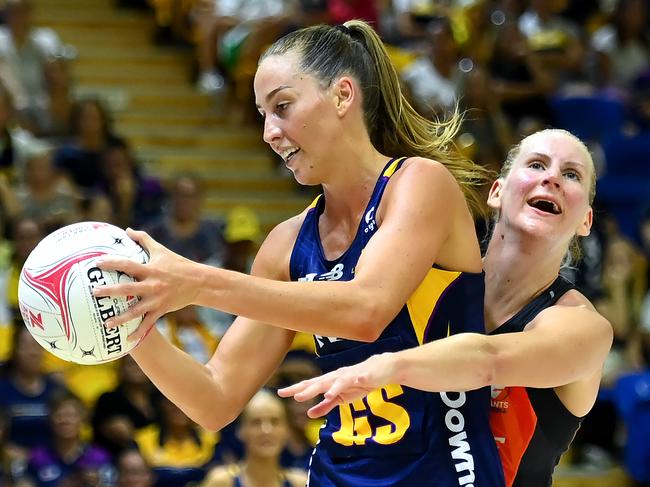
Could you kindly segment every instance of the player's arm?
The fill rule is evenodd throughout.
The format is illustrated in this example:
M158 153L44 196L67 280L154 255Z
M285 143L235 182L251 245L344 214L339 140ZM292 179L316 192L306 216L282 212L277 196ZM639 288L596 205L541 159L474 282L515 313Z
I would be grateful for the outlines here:
M590 379L600 371L612 343L613 333L610 323L589 306L554 306L541 312L523 332L497 335L459 334L400 352L376 355L357 365L339 369L323 376L304 381L281 391L282 396L293 396L301 402L323 393L325 400L310 410L310 416L315 417L324 414L341 402L348 402L364 396L372 390L390 383L396 383L418 389L435 392L451 390L459 391L470 390L492 384L546 388L556 387Z
M141 302L115 320L120 323L147 312L156 317L167 311L174 300L212 307L240 316L269 323L276 326L322 335L372 342L398 312L428 272L449 236L452 223L465 209L465 201L453 176L441 165L427 160L414 158L394 175L382 203L382 219L379 229L365 248L355 270L355 278L347 282L284 282L217 269L176 258L154 267L121 261L119 269L144 282L103 287L102 294L133 294L142 296ZM141 243L156 245L149 239ZM173 274L173 280L162 273ZM137 239L144 234L133 234Z
M201 364L184 352L172 345L154 328L130 354L160 391L185 412L187 416L208 429L217 430L234 420L256 391L267 382L273 372L282 361L292 342L295 332L270 326L248 318L238 317L226 332L213 356L207 364ZM284 225L285 232L271 233L263 245L252 268L252 273L272 279L286 279L288 275L288 245L296 235Z
M399 311L430 269L439 250L447 239L453 215L459 212L452 207L454 201L464 205L464 199L452 176L443 166L424 160L417 160L395 173L394 187L386 190L383 217L378 230L365 248L355 270L355 278L350 281L303 282L295 283L275 282L234 273L204 273L205 281L198 295L198 303L205 306L228 307L230 312L244 314L252 318L265 319L272 324L310 333L366 341L374 341ZM249 296L256 296L255 306L247 306Z

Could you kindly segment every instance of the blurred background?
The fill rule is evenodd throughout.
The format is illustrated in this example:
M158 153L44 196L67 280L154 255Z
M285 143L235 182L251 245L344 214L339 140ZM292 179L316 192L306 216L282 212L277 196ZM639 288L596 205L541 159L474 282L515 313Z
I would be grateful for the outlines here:
M304 26L360 18L371 22L386 43L411 103L426 117L444 117L458 104L466 116L457 147L476 161L498 171L509 147L526 135L545 127L564 127L583 139L592 151L598 174L594 230L582 243L582 262L562 270L614 325L615 342L607 362L599 399L557 470L554 487L650 486L650 188L650 0L0 0L0 486L129 487L198 485L223 485L219 479L246 478L246 469L262 463L299 486L321 424L306 417L308 405L277 400L270 394L255 397L238 422L216 434L202 430L157 392L131 359L89 368L62 362L43 351L25 330L17 308L17 278L25 258L43 236L61 226L82 220L98 220L145 230L172 250L197 261L246 272L261 241L275 224L303 210L317 189L300 187L263 141L251 87L259 55L279 36ZM158 325L169 340L201 361L207 361L234 317L190 306L164 317ZM311 336L298 335L291 352L268 386L283 386L317 374ZM481 236L486 224L476 221Z

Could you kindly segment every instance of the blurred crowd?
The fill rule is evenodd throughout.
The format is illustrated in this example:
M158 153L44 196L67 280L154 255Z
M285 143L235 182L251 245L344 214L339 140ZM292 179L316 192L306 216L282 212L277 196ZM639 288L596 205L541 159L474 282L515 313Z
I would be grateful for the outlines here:
M566 462L594 473L620 464L637 485L650 485L650 141L650 0L116 0L115 7L148 10L156 26L150 42L160 45L182 45L194 51L193 64L187 67L197 91L225 99L229 124L259 124L253 102L252 81L259 56L274 39L297 28L318 23L340 23L357 17L371 22L384 40L412 104L426 117L443 117L458 107L466 117L456 146L497 173L508 149L522 137L548 125L565 128L582 138L592 150L598 171L595 224L591 235L580 242L581 259L568 262L563 270L611 322L616 334L596 407L583 423ZM222 219L206 215L203 183L195 174L179 174L168 182L145 172L129 142L129 134L116 133L102 97L74 97L73 75L75 48L64 43L53 29L34 24L32 0L4 0L0 5L0 405L0 486L177 486L189 483L208 485L270 485L259 479L275 478L280 485L304 485L304 472L321 423L306 418L307 403L283 402L266 390L256 395L237 422L220 433L204 431L158 393L131 358L90 368L62 362L41 349L24 327L17 308L17 281L23 262L41 238L58 227L78 221L95 220L143 229L169 248L193 260L246 272L263 235L257 215L247 207L237 207ZM233 316L188 306L163 318L158 325L170 341L204 363L212 355ZM318 374L311 338L299 334L292 351L268 385L272 389ZM477 227L485 234L486 224L477 220Z

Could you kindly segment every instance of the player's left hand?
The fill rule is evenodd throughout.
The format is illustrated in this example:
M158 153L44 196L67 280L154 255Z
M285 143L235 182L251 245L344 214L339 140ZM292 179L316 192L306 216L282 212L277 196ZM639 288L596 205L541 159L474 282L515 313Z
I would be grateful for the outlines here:
M343 367L315 378L304 380L291 386L277 390L280 397L292 397L299 402L303 402L323 393L323 400L308 410L308 417L317 418L325 415L340 404L348 403L366 396L372 391L391 382L393 368L389 353L373 356L361 363L347 367Z
M134 278L137 282L100 286L94 289L95 296L138 296L140 299L138 303L123 313L107 321L105 325L109 327L117 326L140 316L144 317L138 328L129 336L129 340L140 340L152 327L158 319L166 313L182 308L192 303L198 291L194 278L196 274L194 267L198 264L171 251L157 242L145 232L127 229L127 235L144 248L149 255L149 263L142 264L129 259L106 256L96 262L101 269L124 272Z

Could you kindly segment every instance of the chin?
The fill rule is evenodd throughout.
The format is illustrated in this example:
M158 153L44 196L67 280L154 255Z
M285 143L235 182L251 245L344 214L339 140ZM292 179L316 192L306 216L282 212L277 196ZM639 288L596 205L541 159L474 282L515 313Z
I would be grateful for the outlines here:
M312 178L308 177L310 176L309 174L305 174L295 170L294 174L294 178L300 185L305 186L316 186L322 183L320 182L322 181L317 181Z
M525 234L540 240L550 239L555 241L558 237L557 232L557 226L551 222L537 220L533 221L528 220L521 223L518 227Z

